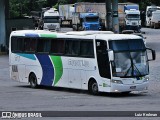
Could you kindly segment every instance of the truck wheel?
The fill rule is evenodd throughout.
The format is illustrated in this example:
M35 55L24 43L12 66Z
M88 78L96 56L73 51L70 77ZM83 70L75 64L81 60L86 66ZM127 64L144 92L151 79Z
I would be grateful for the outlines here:
M150 28L154 28L154 23L150 23Z
M97 95L98 93L98 85L96 81L95 80L91 80L89 83L88 88L90 93L94 95Z
M76 26L74 25L72 25L73 31L76 31Z
M32 88L37 88L38 84L37 83L37 78L35 74L33 73L31 73L29 77L29 81L31 89Z
M154 25L154 29L157 29L157 26L155 22Z

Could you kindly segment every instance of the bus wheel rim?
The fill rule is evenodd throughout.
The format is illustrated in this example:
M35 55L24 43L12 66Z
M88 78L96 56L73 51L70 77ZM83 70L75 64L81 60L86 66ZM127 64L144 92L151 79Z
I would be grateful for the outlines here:
M92 91L95 93L99 90L98 89L97 83L93 83L92 87Z

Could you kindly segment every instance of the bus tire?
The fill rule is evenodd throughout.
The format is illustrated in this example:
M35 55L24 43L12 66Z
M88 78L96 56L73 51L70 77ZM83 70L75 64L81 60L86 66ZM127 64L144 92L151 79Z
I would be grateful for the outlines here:
M35 74L33 73L32 72L29 76L29 81L31 89L32 88L37 88L38 84L37 83L37 78Z
M92 79L92 80L89 81L88 88L90 94L97 95L98 93L98 85L96 81Z

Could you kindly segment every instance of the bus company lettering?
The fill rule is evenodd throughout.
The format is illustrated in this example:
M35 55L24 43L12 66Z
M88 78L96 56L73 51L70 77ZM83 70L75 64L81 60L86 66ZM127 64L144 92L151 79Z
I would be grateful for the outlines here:
M82 66L85 67L89 67L89 61L81 60L73 60L69 59L68 61L68 65L82 67Z

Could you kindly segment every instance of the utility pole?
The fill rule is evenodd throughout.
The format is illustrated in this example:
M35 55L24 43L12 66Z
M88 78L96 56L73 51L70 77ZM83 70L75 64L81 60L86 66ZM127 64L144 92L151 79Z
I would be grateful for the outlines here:
M112 15L111 4L111 0L106 0L105 4L106 2L106 30L110 30L108 31L112 30Z
M118 13L118 0L112 0L112 28L114 33L119 33L119 26Z

